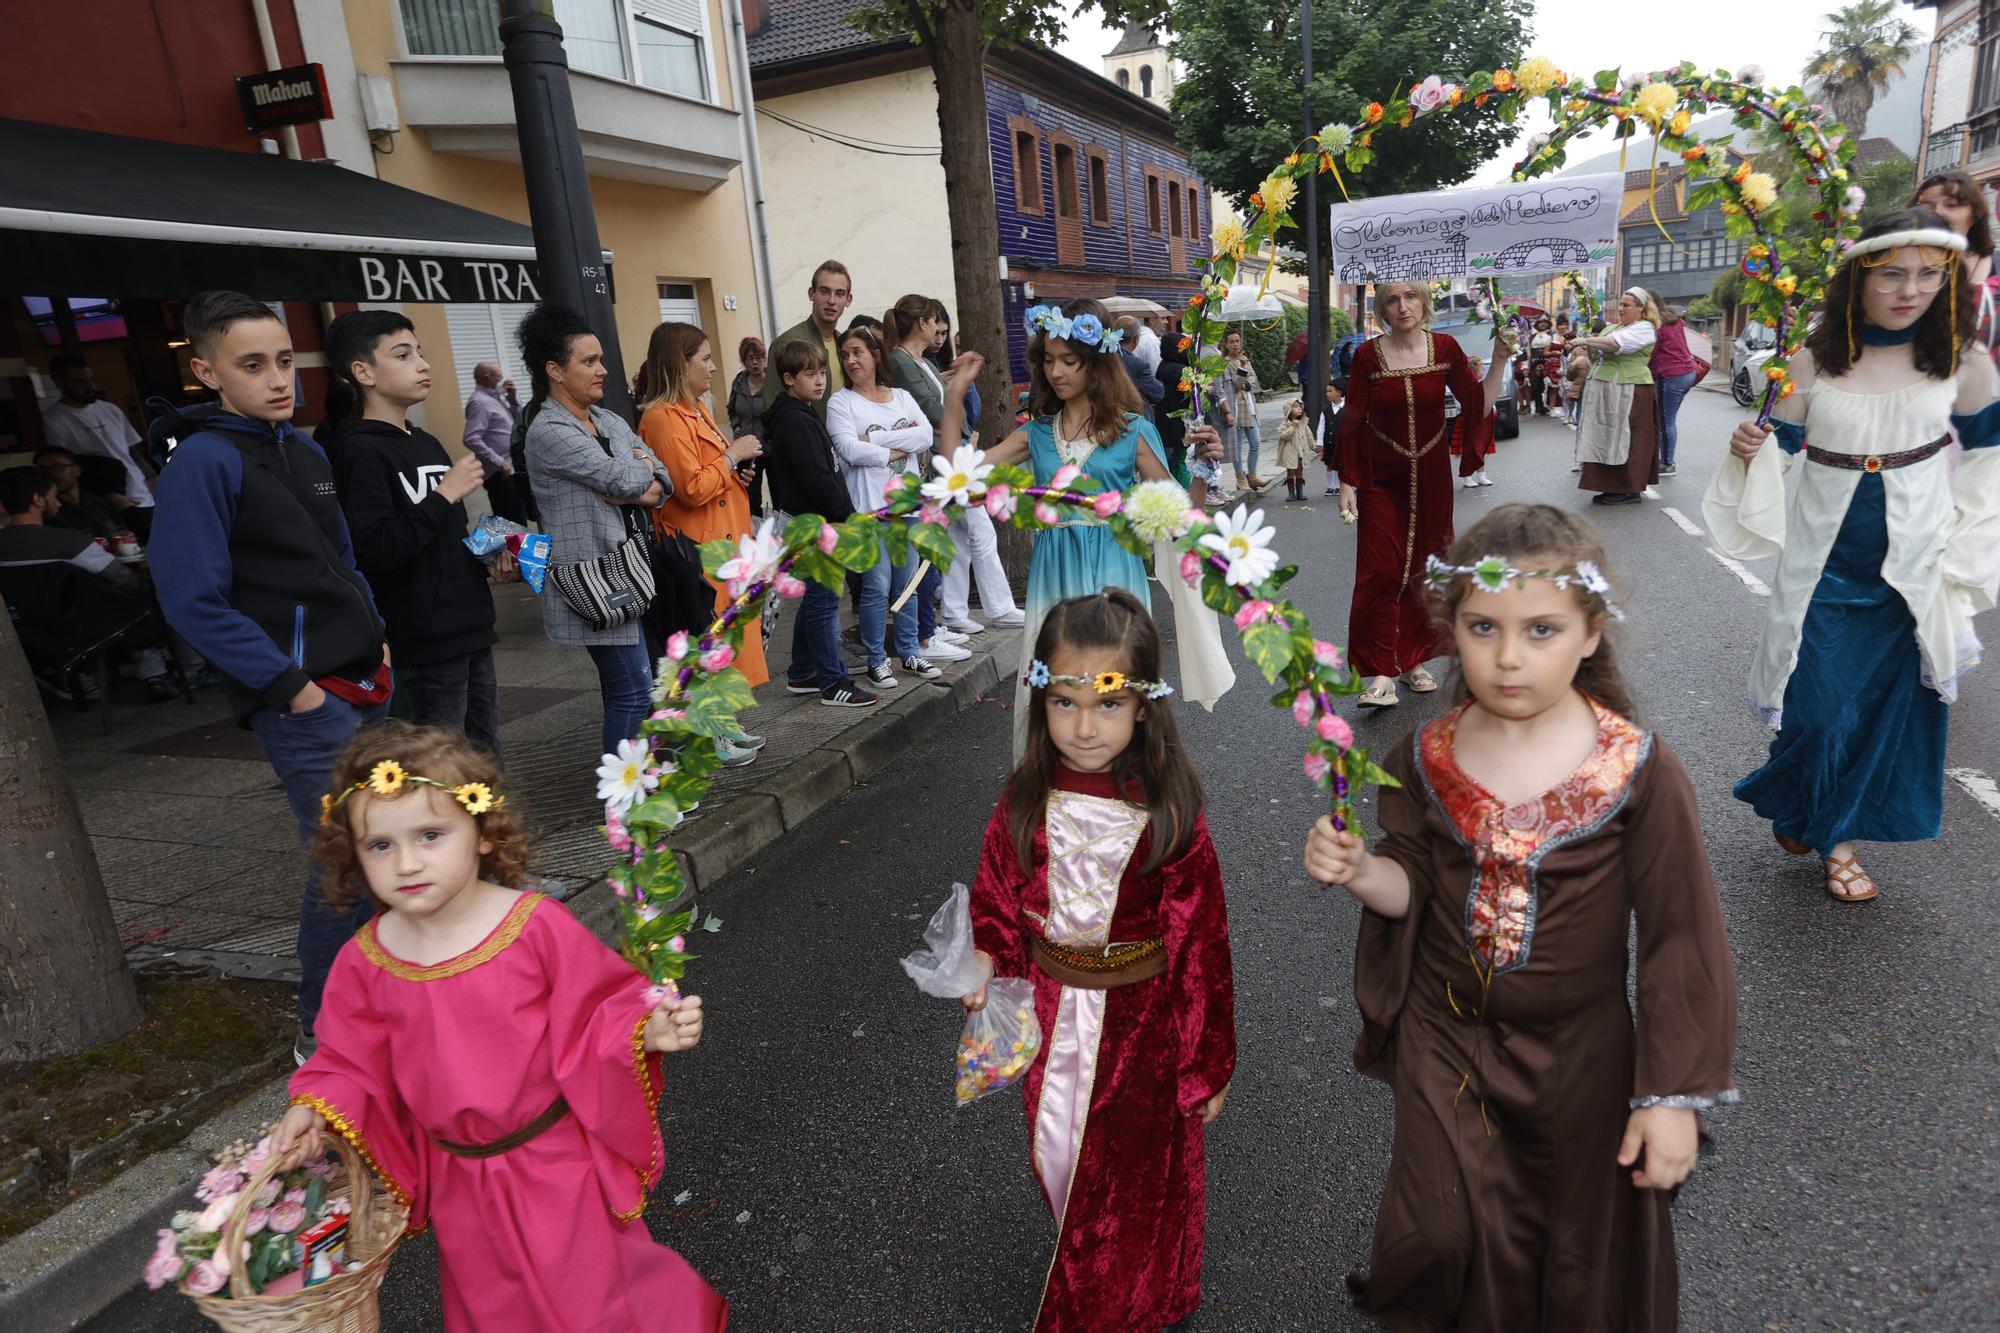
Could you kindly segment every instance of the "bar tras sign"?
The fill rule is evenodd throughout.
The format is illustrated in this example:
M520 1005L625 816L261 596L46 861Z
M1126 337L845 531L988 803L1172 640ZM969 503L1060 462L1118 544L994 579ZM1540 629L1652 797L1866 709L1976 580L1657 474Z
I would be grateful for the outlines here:
M314 63L237 77L235 83L247 131L260 133L281 127L333 118L322 66Z
M351 257L357 266L363 300L374 302L467 303L524 303L540 301L537 264L527 261L506 261L441 257L433 258L358 255Z

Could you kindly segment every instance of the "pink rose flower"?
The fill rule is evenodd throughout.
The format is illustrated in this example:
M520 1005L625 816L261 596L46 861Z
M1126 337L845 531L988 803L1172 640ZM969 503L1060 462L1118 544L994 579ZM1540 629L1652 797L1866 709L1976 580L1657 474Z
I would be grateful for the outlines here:
M1107 518L1119 512L1122 505L1122 497L1118 492L1107 491L1098 494L1093 503L1094 510L1098 517Z
M1198 553L1190 551L1183 553L1180 563L1180 574L1189 587L1199 588L1203 575L1202 560Z
M1296 694L1292 704L1292 711L1295 721L1302 727L1312 726L1315 703L1312 695L1309 691L1301 690Z
M1074 464L1065 464L1054 475L1049 483L1052 488L1059 490L1065 489L1082 474L1082 469Z
M677 935L667 941L667 947L673 952L677 953L684 952L686 948L685 936Z
M1190 508L1184 516L1184 523L1191 530L1201 529L1208 526L1208 518L1205 512L1199 508Z
M700 654L699 663L702 669L713 674L728 668L735 659L735 651L727 642L713 646Z
M186 1277L185 1284L189 1293L196 1295L212 1295L225 1285L226 1274L212 1262L204 1260L195 1264Z
M1437 109L1448 100L1449 93L1439 76L1430 75L1412 93L1410 103L1419 115L1428 113Z
M989 487L984 498L984 505L989 516L997 521L1004 522L1010 519L1016 510L1017 502L1009 486L1003 483Z
M335 1170L334 1163L324 1158L306 1164L304 1170L307 1177L325 1180L331 1178Z
M805 583L791 574L781 574L776 579L775 588L779 596L789 599L798 599L803 597L806 591Z
M830 524L823 524L818 536L817 543L821 552L828 555L833 554L838 542L838 530Z
M680 662L687 656L690 648L690 639L687 631L677 631L668 638L665 648L665 655L671 661Z
M305 1223L306 1217L304 1205L288 1202L281 1202L270 1211L269 1224L272 1231L284 1234L296 1232Z
M918 520L923 523L939 526L946 526L950 521L949 515L941 508L933 503L927 502L920 506L918 513Z
M632 841L623 826L621 815L615 808L607 806L606 812L605 835L607 843L612 850L621 852L629 849Z
M273 1177L265 1182L256 1196L255 1201L258 1205L267 1206L279 1197L282 1187L279 1178Z
M229 1217L237 1197L234 1193L215 1199L199 1216L195 1224L196 1229L204 1233L217 1234L221 1232Z
M245 1235L254 1235L263 1230L269 1219L269 1211L261 1207L254 1207L247 1213Z
M177 1240L174 1232L168 1228L160 1228L156 1234L156 1245L155 1254L170 1255L177 1253Z
M1317 732L1320 738L1344 750L1353 747L1354 735L1350 726L1345 720L1336 715L1327 714L1321 716L1317 725Z
M1337 669L1341 667L1344 659L1340 650L1329 641L1319 640L1313 644L1313 652L1315 660L1318 664L1330 668Z
M649 1009L658 1009L661 1005L681 999L681 993L677 984L671 981L666 981L648 987L644 993L644 999Z
M1060 515L1054 506L1045 502L1040 502L1035 505L1034 513L1036 520L1045 526L1055 526L1060 520Z
M219 1164L209 1169L195 1191L196 1197L203 1202L209 1202L225 1195L232 1194L241 1188L243 1178L235 1165Z
M622 899L626 898L630 896L630 890L625 884L612 882L612 887L615 897Z
M307 1191L302 1187L286 1190L284 1197L285 1201L303 1204L306 1198Z
M1234 623L1240 631L1269 618L1273 609L1273 604L1267 600L1254 599L1246 602L1235 614Z
M180 1276L183 1263L178 1254L170 1250L162 1250L151 1256L145 1265L143 1274L145 1283L149 1289L157 1290L174 1281Z
M1303 769L1306 776L1315 782L1325 781L1331 771L1331 764L1324 756L1314 753L1307 753L1303 763Z

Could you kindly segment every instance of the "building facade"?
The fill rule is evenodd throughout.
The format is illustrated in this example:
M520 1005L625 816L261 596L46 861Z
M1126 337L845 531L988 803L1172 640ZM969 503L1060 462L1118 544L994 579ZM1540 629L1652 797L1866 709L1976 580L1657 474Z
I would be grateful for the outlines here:
M1935 27L1926 70L1923 104L1923 141L1917 169L1918 179L1940 171L1965 170L1992 196L2000 178L2000 0L1912 0L1916 7L1934 9Z
M1135 22L1128 24L1111 51L1103 58L1103 74L1120 88L1162 107L1168 107L1177 82L1176 71L1166 46L1156 33L1143 25Z

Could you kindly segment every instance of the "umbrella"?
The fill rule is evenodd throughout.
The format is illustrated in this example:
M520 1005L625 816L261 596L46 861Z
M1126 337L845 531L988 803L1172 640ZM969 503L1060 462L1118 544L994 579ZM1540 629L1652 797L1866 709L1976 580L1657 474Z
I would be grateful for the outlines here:
M1143 298L1119 295L1104 299L1100 302L1108 312L1114 315L1166 315L1170 313L1166 307L1156 302Z

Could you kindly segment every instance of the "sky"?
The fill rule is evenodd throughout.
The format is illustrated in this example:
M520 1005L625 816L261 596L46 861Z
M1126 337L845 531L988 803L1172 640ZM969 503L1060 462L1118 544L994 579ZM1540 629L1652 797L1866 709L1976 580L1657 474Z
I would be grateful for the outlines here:
M1688 59L1702 69L1736 69L1753 62L1763 66L1767 82L1784 84L1798 80L1803 65L1819 45L1826 24L1820 16L1841 6L1836 0L1676 0L1671 4L1631 4L1613 0L1541 0L1536 4L1527 54L1547 56L1574 76L1608 68L1647 69ZM1101 73L1103 55L1117 40L1117 31L1106 29L1096 13L1077 15L1059 49L1070 58ZM1546 115L1522 121L1522 138L1473 175L1471 183L1503 182L1525 136L1550 127ZM1896 12L1919 32L1919 51L1906 75L1921 80L1936 11L1916 10L1904 3ZM1568 158L1576 162L1617 145L1607 131L1571 142ZM1371 0L1391 14L1396 0ZM1411 71L1416 78L1432 71Z

